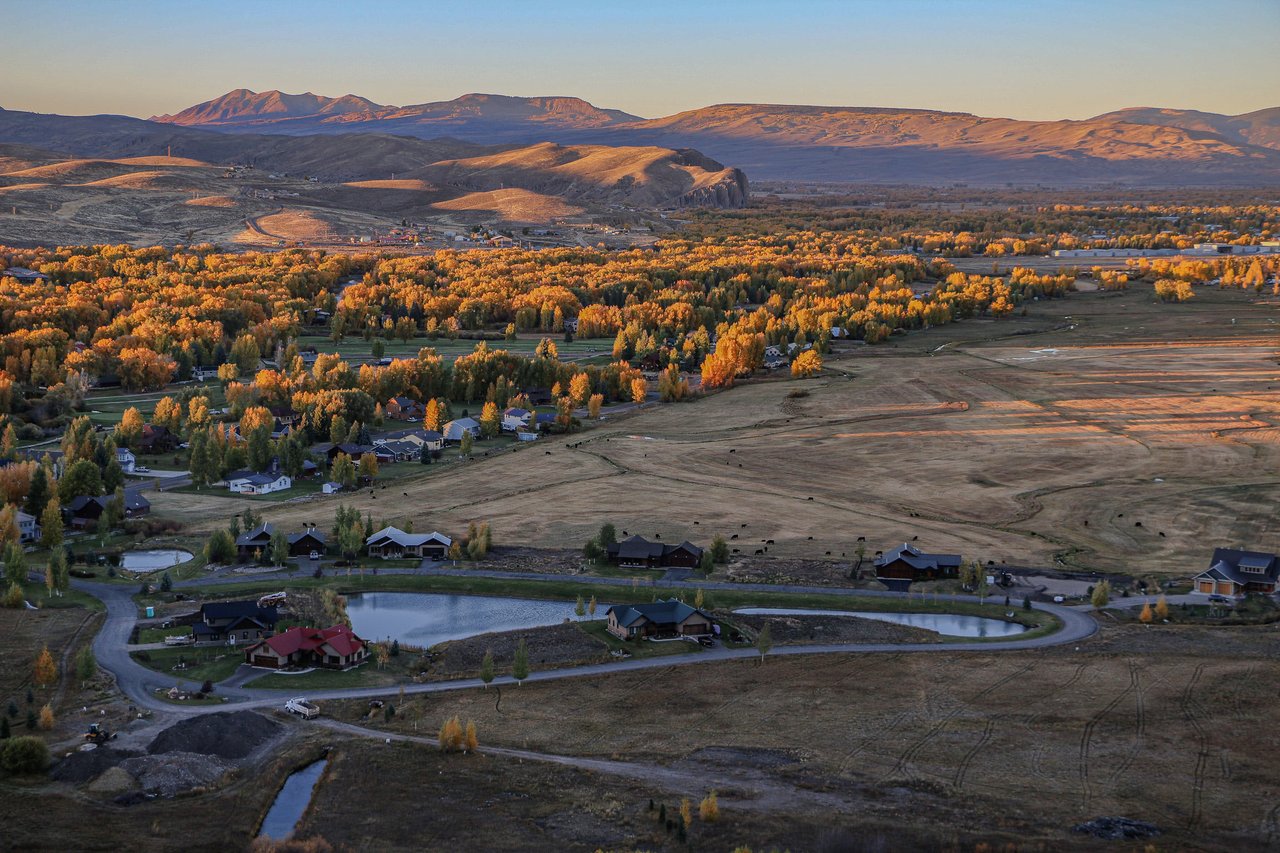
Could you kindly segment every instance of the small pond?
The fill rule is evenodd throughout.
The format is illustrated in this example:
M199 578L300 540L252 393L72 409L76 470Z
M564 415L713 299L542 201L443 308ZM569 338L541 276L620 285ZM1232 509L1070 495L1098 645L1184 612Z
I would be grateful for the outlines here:
M312 797L316 786L327 763L326 759L321 759L291 774L281 789L264 819L259 832L259 837L281 840L288 838L296 827Z
M192 553L182 550L174 549L170 550L141 550L124 552L121 556L121 567L130 571L146 573L170 568L186 562L193 558Z
M372 592L352 595L348 598L347 610L354 632L364 638L377 641L394 639L404 644L426 648L445 641L461 639L486 633L549 626L576 619L574 602L468 595ZM602 618L610 605L598 602L595 619Z
M979 638L1016 636L1028 630L1025 626L997 619L958 614L823 610L780 608L746 607L734 611L746 615L797 615L850 616L882 621L930 630L946 636Z

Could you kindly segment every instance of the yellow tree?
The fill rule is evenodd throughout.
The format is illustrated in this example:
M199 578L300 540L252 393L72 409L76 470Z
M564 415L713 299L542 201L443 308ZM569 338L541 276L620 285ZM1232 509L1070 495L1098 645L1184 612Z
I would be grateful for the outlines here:
M486 438L492 438L497 437L500 432L501 426L501 416L496 403L491 401L484 404L479 421L482 435Z
M425 412L423 422L424 429L437 432L440 430L442 421L442 407L437 399L433 398L428 401L425 408Z
M379 470L378 463L376 457L373 453L367 452L361 455L359 462L359 476L364 480L371 482L378 476Z
M467 752L474 753L478 751L478 738L476 726L474 720L469 720L466 726L464 737L464 747Z
M699 808L699 817L705 822L714 822L718 820L720 814L718 804L717 793L713 790L701 802Z
M141 436L144 420L138 408L132 406L126 408L116 429L116 436L120 445L128 447L136 447Z
M1158 599L1154 611L1156 617L1162 620L1168 619L1169 615L1169 607L1166 597L1162 594Z
M569 396L573 401L574 405L578 407L582 406L587 400L590 394L590 377L585 373L577 373L572 377L569 387Z
M594 420L599 418L603 402L603 395L597 393L590 396L587 404L589 417Z
M817 374L822 368L822 358L816 350L806 350L798 355L791 363L791 374L793 378L806 378Z
M648 384L646 380L642 378L636 378L632 380L630 389L633 402L639 404L645 401L648 391Z
M47 703L43 705L39 714L38 724L40 729L46 731L50 731L54 727L55 721L54 714L51 705Z
M36 660L34 674L35 681L42 686L46 686L57 680L57 666L46 644Z
M1149 602L1144 604L1144 605L1139 617L1140 621L1145 624L1149 624L1154 618L1152 608Z

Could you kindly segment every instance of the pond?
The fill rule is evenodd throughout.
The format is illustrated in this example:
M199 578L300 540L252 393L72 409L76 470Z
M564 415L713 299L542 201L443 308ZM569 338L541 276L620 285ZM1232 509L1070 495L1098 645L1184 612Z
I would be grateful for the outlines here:
M281 840L288 838L296 827L312 797L321 775L328 762L324 758L290 774L264 819L259 832L259 837Z
M946 636L979 638L1016 636L1026 631L1026 626L997 619L958 614L823 610L780 608L746 607L734 611L746 615L803 615L850 616L889 622L933 631Z
M124 552L121 556L121 567L131 571L144 573L157 571L173 567L191 560L194 556L189 552L182 550L172 549L170 550L144 550Z
M486 633L556 625L576 618L574 602L468 595L372 592L351 595L346 606L355 633L368 640L397 640L403 644L427 648L442 642L470 637ZM598 603L595 618L602 618L610 604Z

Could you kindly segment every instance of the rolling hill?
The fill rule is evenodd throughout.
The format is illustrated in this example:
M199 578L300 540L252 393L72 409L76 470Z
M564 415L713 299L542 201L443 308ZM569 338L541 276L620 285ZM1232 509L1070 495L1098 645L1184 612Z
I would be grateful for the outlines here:
M247 100L242 90L158 120L222 130L249 129L264 133L331 134L373 131L428 138L444 135L473 142L590 144L635 147L693 148L718 161L735 165L756 179L843 182L944 183L1076 185L1110 183L1161 186L1194 185L1280 184L1280 108L1237 116L1146 108L1121 111L1081 121L1026 121L929 110L753 104L716 105L649 120L594 106L577 98L519 98L491 95L465 95L457 99L408 107L371 107L365 110L335 112L322 97L310 114L280 113L278 105L303 97L264 92L251 110L227 119ZM212 114L220 118L208 122L199 117Z

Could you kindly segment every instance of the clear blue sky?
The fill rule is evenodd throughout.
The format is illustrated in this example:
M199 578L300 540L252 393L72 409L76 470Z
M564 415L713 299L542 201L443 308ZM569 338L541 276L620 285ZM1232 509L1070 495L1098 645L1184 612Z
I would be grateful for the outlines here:
M1280 105L1280 0L785 0L700 0L479 2L280 0L209 2L126 0L0 0L0 19L8 36L0 84L0 107L69 114L116 113L140 116L176 111L239 87L337 95L353 92L381 103L403 105L451 98L468 92L580 96L598 105L653 117L720 102L758 102L932 108L1020 118L1080 118L1127 106L1167 106L1233 113Z

